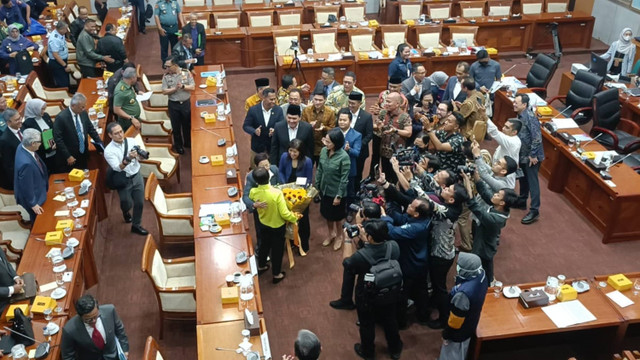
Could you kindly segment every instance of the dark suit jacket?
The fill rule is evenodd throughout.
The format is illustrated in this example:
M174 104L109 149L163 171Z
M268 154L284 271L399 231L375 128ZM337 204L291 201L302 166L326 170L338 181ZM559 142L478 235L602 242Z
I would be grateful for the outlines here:
M359 157L357 157L361 159L365 159L369 157L369 148L368 143L372 140L373 136L373 119L371 114L361 109L358 113L358 117L355 121L354 129L362 135L362 139L361 141L362 145Z
M409 103L409 108L412 109L414 104L420 103L421 99L421 95L426 91L431 91L431 80L427 77L424 78L422 82L422 89L421 93L416 93L415 95L411 95L410 92L416 85L416 81L413 75L402 82L401 86L401 90L402 94L406 97Z
M318 91L323 92L324 92L324 85L322 80L321 79L317 81L312 94L318 92ZM337 81L334 80L329 91L330 93L332 89L340 85ZM328 95L327 93L324 94Z
M42 133L43 130L38 124L34 118L30 118L24 120L22 127L22 131L29 128L36 129ZM53 129L53 121L48 113L44 113L42 118L49 127L51 129ZM46 152L42 143L37 152L41 158L47 164L46 156L47 150ZM55 150L49 150L49 152L55 152ZM54 164L54 161L48 163L49 164ZM49 168L48 171L56 170Z
M455 76L451 76L448 81L442 99L442 101L457 101L462 102L467 99L466 98L466 94L464 91L460 91L460 92L456 98L454 100L453 95L455 86L458 81L457 77Z
M107 33L98 41L97 45L96 52L102 55L109 55L114 59L114 63L107 63L106 67L108 71L113 72L121 68L122 68L125 59L127 59L127 56L122 39L112 34Z
M12 286L14 283L14 279L17 275L14 269L9 263L4 251L0 251L0 311L3 311L6 306L9 302L9 286Z
M189 64L184 62L188 59L188 55L191 54L191 58L195 59L195 55L191 48L186 50L186 52L182 42L178 42L172 49L172 55L175 59L177 63L181 68L188 69L193 69L193 64Z
M76 163L73 167L81 169L87 168L89 135L97 143L102 143L101 139L91 123L86 111L80 114L80 120L83 128L84 142L84 153L81 154L79 150L79 141L76 130L75 124L75 120L72 116L70 109L67 108L58 114L54 123L54 138L57 148L57 156L60 164L67 164L67 160L71 155L76 159ZM72 167L67 166L69 171Z
M101 351L96 347L83 322L80 316L76 315L67 322L63 328L61 344L61 360L118 360L117 354L116 337L125 353L129 351L129 342L123 325L113 305L109 304L99 306L100 318L104 327L106 336L104 349Z
M84 28L84 21L83 21L78 17L71 23L69 27L70 37L71 42L75 45L80 34Z
M34 158L21 144L17 149L15 159L15 172L14 181L15 185L14 194L17 204L21 205L30 213L32 222L35 216L31 208L36 205L43 205L47 197L48 185L48 172L45 163L40 159L42 170Z
M16 149L20 145L20 141L8 127L0 137L0 152L2 168L0 179L1 181L1 187L10 190L14 190L14 169Z
M271 150L271 137L269 137L269 130L275 127L276 123L284 121L284 117L282 110L279 106L275 106L270 110L271 114L267 126L265 126L264 118L262 112L262 101L250 108L246 115L243 126L243 130L247 133L251 135L251 150L256 153L267 152ZM255 134L256 129L262 125L260 137Z
M271 145L270 160L271 164L278 165L281 154L287 151L290 143L288 129L288 123L284 120L283 122L276 124L274 133L271 140ZM298 124L298 128L296 138L303 142L305 149L305 156L313 156L314 150L314 139L312 126L306 122L300 121Z
M195 49L199 48L204 52L206 45L206 36L205 29L203 24L197 23L196 26L198 37L193 39L193 43L192 48L195 54ZM192 28L190 23L187 23L181 30L183 34L187 33L191 34Z

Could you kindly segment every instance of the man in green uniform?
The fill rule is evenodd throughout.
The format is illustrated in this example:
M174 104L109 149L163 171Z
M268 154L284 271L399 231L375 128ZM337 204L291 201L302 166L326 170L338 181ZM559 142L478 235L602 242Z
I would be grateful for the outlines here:
M154 13L160 39L161 53L161 57L163 65L168 55L169 44L171 50L177 44L178 38L176 34L179 30L178 19L179 14L181 11L180 6L176 0L161 0L155 5L155 9Z
M140 123L138 119L141 112L140 106L136 99L136 93L133 86L137 81L137 77L135 68L126 68L123 73L122 79L116 86L114 93L114 112L117 116L118 122L122 127L125 132L132 125L138 129L140 129Z

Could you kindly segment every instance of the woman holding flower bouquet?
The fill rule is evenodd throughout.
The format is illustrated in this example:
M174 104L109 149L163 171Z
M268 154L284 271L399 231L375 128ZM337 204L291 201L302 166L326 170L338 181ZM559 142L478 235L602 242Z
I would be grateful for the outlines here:
M347 186L351 163L349 156L343 148L344 142L344 136L342 132L339 128L333 128L322 140L324 147L320 154L315 181L316 187L320 193L321 199L320 211L322 216L326 219L329 232L329 237L321 244L326 247L334 242L333 249L337 251L341 248L343 240L343 232L342 228L343 222L346 216L345 199L347 192Z
M288 151L282 154L279 163L279 178L281 183L285 184L292 183L296 183L297 179L301 177L306 178L306 188L312 184L313 170L313 165L310 157L305 156L303 142L298 139L292 139L289 145ZM305 253L309 251L310 225L308 215L309 212L308 207L302 212L303 217L298 222L298 233L302 248Z

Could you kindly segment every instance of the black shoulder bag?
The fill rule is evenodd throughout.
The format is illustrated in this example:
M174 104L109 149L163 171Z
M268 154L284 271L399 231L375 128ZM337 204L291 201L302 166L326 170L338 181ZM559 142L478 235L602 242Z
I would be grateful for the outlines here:
M109 189L114 190L118 190L124 188L127 183L126 171L114 171L111 166L107 166L106 177L106 184ZM125 137L124 141L125 145L123 159L127 156L128 143Z

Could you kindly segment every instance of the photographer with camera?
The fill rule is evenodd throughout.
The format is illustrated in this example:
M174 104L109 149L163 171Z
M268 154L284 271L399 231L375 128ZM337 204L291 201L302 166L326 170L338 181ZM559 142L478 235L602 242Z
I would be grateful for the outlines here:
M481 154L481 150L479 145L475 140L470 147L474 158L474 162L478 173L480 177L494 192L506 188L513 189L515 184L510 184L508 180L508 175L515 173L518 167L516 160L507 155L496 161L491 166L485 162Z
M474 215L473 228L474 239L473 243L472 252L480 257L487 276L488 282L492 283L494 274L493 269L493 259L497 251L501 230L506 224L510 211L511 206L515 205L518 199L518 196L513 189L505 188L495 192L490 187L487 183L483 181L477 173L474 176L475 187L481 200L473 196L471 186L471 181L469 177L465 172L461 173L469 198L466 202L468 207Z
M426 193L438 191L445 187L452 185L456 180L456 175L452 171L446 170L441 170L436 172L432 169L440 167L437 158L432 160L429 156L422 156L415 166L399 161L397 157L391 159L392 167L398 178L398 187L408 196L414 198L420 196L425 196Z
M388 206L386 214L383 208L383 219L388 223L389 238L396 241L400 247L400 264L403 274L403 289L398 311L398 321L400 328L404 328L408 325L406 315L408 298L414 299L416 304L418 321L425 323L428 319L428 298L427 285L428 263L428 245L429 229L434 208L434 203L424 198L415 198L409 203L399 195L399 191L386 180L383 172L379 180L380 185L384 188ZM400 206L405 209L405 213L400 210Z
M108 124L106 129L109 136L112 140L107 146L104 153L105 159L108 164L114 172L124 172L126 175L126 184L124 187L117 189L120 201L120 205L125 223L132 223L131 232L141 235L147 235L148 231L141 226L141 222L144 203L144 181L140 171L140 160L149 158L149 153L141 148L135 138L125 138L123 128L118 122L113 122ZM133 216L129 213L133 206Z
M356 273L355 275L347 266L346 259L353 255L355 251L363 248L366 241L366 234L360 230L363 223L368 220L379 219L382 215L381 207L373 201L364 200L355 215L355 224L346 223L343 225L346 237L343 248L343 278L340 298L330 302L330 306L335 309L350 310L355 309L355 305L352 299Z
M396 242L388 240L388 229L385 221L378 219L371 219L358 226L365 242L365 246L343 261L345 271L358 275L355 292L357 311L359 322L360 343L354 344L354 349L357 355L365 359L373 359L375 355L375 322L380 320L384 329L390 355L392 359L400 359L403 344L400 338L396 314L400 295L401 280L396 277L400 276L400 269L397 261L400 255L400 248Z

